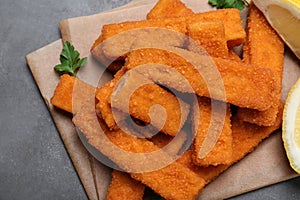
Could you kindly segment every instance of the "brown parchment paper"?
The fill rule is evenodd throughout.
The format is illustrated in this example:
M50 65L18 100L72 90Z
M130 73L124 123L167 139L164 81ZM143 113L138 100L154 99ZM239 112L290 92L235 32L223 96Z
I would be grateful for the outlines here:
M54 108L49 102L59 78L57 74L53 71L53 66L59 62L59 55L62 48L62 40L58 40L26 56L27 61L34 78L49 109L59 132L89 198L92 199L105 199L106 192L110 179L110 169L104 166L93 158L83 146L70 120L71 116ZM266 140L252 153L226 171L218 178L206 187L200 195L198 199L221 199L231 197L297 176L290 168L286 158L281 139L281 132L279 130ZM122 7L106 12L90 16L81 17L65 20L60 23L62 38L64 41L68 40L81 52L81 56L86 56L90 58L87 64L78 74L79 78L95 86L98 84L99 78L103 71L97 62L92 59L89 50L92 44L99 34L101 30L102 25L109 23L113 23L130 20L137 20L144 19L148 11L153 7L156 2L155 0L136 0ZM300 76L300 63L288 49L285 56L285 63L283 83L282 100L284 101L290 88ZM211 8L206 1L183 0L185 3L196 12L210 10ZM110 74L102 74L103 82L112 78ZM242 13L243 19L246 15L246 11Z

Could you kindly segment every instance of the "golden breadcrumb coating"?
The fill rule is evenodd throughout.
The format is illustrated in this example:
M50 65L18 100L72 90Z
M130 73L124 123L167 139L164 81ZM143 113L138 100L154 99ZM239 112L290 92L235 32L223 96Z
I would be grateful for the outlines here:
M187 34L190 38L189 37L189 42L188 49L192 51L197 52L198 45L205 50L206 50L209 55L213 57L228 58L228 52L227 41L225 37L225 30L223 22L219 21L205 21L207 22L199 21L201 22L197 22L189 24L188 23L187 30Z
M232 138L233 136L232 147L233 151L232 155L232 159L229 164L225 165L214 166L204 167L198 166L193 163L192 156L193 153L192 150L186 151L178 161L178 162L187 167L196 173L197 175L205 180L207 184L212 181L224 171L232 165L240 160L255 149L262 141L268 137L276 130L281 127L282 120L283 104L280 104L279 111L277 116L276 121L272 126L266 127L256 125L244 122L236 116L234 116L231 122L232 124Z
M184 3L183 3L179 0L159 0L156 4L150 11L147 15L147 19L169 18L186 16L195 14L192 10L186 7Z
M196 130L196 135L194 140L193 151L193 160L196 165L203 166L209 166L211 165L216 166L222 164L229 164L232 159L232 139L231 120L230 122L231 115L230 108L229 104L224 105L224 103L219 102L214 104L214 110L213 110L210 99L198 97L198 104L194 105L199 107L199 115L194 114L194 121L198 119L199 124ZM205 157L201 158L199 157L200 151L206 138L210 136L207 134L214 134L218 136L216 142L211 150ZM213 111L215 114L214 118L212 118ZM224 116L224 124L221 123ZM221 109L225 106L225 110Z
M226 94L226 102L236 105L240 107L251 108L259 110L267 110L270 106L269 102L274 100L274 74L268 69L250 65L219 58L213 58L214 63L219 72L223 82ZM207 97L211 97L222 101L222 91L220 87L213 85L220 80L213 74L206 78L210 81L211 85L209 85L210 91L208 91L208 86L198 71L191 63L186 61L183 57L178 55L183 55L188 58L195 61L201 73L209 74L213 66L209 66L203 61L201 56L185 50L174 48L167 50L149 48L147 49L141 49L133 51L129 54L126 60L125 67L129 70L141 65L151 63L162 64L176 70L189 81L189 83L197 95ZM174 76L174 80L167 86L183 92L189 92L182 88L182 84ZM165 76L168 76L165 70ZM205 60L208 57L204 57Z
M176 162L175 162L165 167L152 172L136 173L130 173L131 177L141 182L166 199L195 199L199 193L203 188L206 181L188 168ZM132 162L133 158L132 156L121 156L111 148L113 146L100 136L96 126L98 126L95 120L95 114L93 110L87 106L83 106L81 110L77 113L73 119L74 124L81 130L88 140L88 142L122 168L125 169L132 169L134 163ZM106 137L113 143L127 152L142 153L149 153L158 150L159 148L151 142L145 139L140 139L127 134L120 130L113 131L109 131L103 121L99 118L99 122ZM162 158L161 157L151 161L151 163L160 163ZM139 165L145 163L141 160L142 163L138 164Z
M263 66L272 70L277 84L274 92L276 97L273 101L270 102L271 106L268 110L261 112L256 110L248 109L239 109L238 113L239 117L245 121L263 126L270 126L275 122L279 107L281 94L282 82L284 59L284 43L274 30L269 24L264 16L261 11L256 8L254 4L251 4L249 12L247 28L247 37L246 44L244 48L243 58L245 62L259 66Z
M126 199L135 200L142 200L144 195L145 185L144 185L137 181L131 178L129 174L115 170L113 170L112 175L112 179L107 192L106 199L107 200L122 200Z
M80 110L82 103L83 103L90 97L94 95L95 95L95 88L92 86L72 76L65 74L60 77L60 81L57 86L51 99L51 104L58 108L59 108L70 113L76 114L75 113L79 110Z
M178 47L182 47L185 43L186 38L182 34L187 34L187 25L193 23L201 21L219 21L224 24L225 32L225 37L229 46L229 47L241 45L245 41L246 34L243 28L239 10L235 9L221 9L221 10L206 12L184 17L158 19L135 21L104 25L101 33L97 40L94 43L91 49L92 55L101 62L107 63L109 60L120 59L124 59L134 45L141 46L139 43L146 44L153 43L158 41L167 45ZM174 31L178 34L166 34L165 31L157 32L158 29L154 29L150 35L148 30L140 30L144 28L162 28L159 30L165 29ZM131 30L136 30L139 29L135 34L124 32ZM154 40L153 38L158 38L158 40Z

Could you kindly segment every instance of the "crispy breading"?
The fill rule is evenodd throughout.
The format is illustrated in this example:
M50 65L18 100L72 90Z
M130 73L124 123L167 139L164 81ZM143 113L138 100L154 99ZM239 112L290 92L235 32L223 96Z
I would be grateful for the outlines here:
M105 84L99 88L96 94L96 99L98 100L98 104L97 102L96 107L99 111L101 115L101 116L107 125L111 130L118 129L117 125L115 121L109 101L110 96L117 82L117 79L115 78Z
M162 153L160 157L147 161L146 154L141 157L133 156L131 154L127 155L120 155L115 149L114 151L115 146L111 144L111 142L124 150L128 152L141 153L147 153L159 150L159 148L151 142L145 139L140 139L127 134L120 130L114 131L109 131L103 121L95 118L95 112L92 106L88 106L90 102L87 102L87 106L83 106L81 110L77 113L73 119L74 124L79 128L88 140L88 142L122 168L122 169L129 170L136 167L141 166L141 170L151 164L152 165L160 164L166 155ZM188 168L176 162L175 162L165 167L152 172L136 173L129 174L135 179L141 182L149 187L166 199L196 199L199 192L203 189L205 182L202 178L198 176ZM106 137L102 137L99 133L99 122L103 132Z
M221 9L214 11L205 12L194 14L196 15L188 16L187 19L187 24L188 24L201 21L219 21L223 22L225 30L225 37L226 37L229 48L240 45L241 44L245 41L246 34L244 29L242 25L242 21L240 17L240 11L236 9L232 8L233 9Z
M158 104L164 107L167 115L166 122L162 128L162 131L167 134L174 136L179 132L189 113L189 106L185 103L179 100L173 95L155 84L148 84L140 88L132 95L129 106L130 115L147 123L151 122L148 113L150 108L154 105ZM51 100L51 103L57 107L71 113L76 113L75 111L79 110L83 102L93 95L95 95L95 88L74 77L67 75L62 75L60 83L59 83ZM126 71L123 69L118 71L114 78L96 91L96 97L98 101L96 106L105 122L111 130L119 128L116 123L111 109L110 98L113 91L119 80ZM154 117L152 122L154 126L160 129L161 119ZM124 109L124 104L120 100L121 105L117 103L113 105L119 105L121 110ZM76 84L76 92L73 93L74 84ZM76 106L75 110L71 110L74 104ZM182 104L183 106L182 110L180 109ZM151 113L156 116L155 112ZM155 109L151 110L155 111Z
M273 101L270 102L271 106L268 110L261 112L255 110L247 109L239 109L238 113L239 117L245 121L263 126L269 126L273 124L276 118L278 111L278 107L280 103L281 90L282 86L282 77L284 61L284 43L272 27L271 27L262 13L254 4L251 4L249 12L248 22L247 27L247 41L245 46L243 55L244 57L244 61L258 66L263 66L272 70L277 84L274 92L276 97Z
M151 109L151 115L156 117L158 116L162 117L157 110L151 108L156 105L160 105L165 109L166 113L166 119L165 123L162 128L161 131L169 135L174 136L178 133L186 120L189 112L189 106L183 102L184 106L183 110L180 109L180 104L176 97L172 94L155 84L150 84L142 86L135 91L131 97L129 104L129 108L130 114L134 117L143 121L147 124L151 122L154 127L160 127L161 122L162 118L152 118L152 122L148 113ZM124 104L123 104L117 107L122 111ZM181 117L183 117L183 121L181 121Z
M243 50L242 53L242 61L245 63L250 63L250 56L249 49L248 38L247 38L249 34L248 31L248 29L246 29L247 33L246 41L244 43L242 50Z
M197 165L193 162L193 150L187 150L178 160L178 162L187 167L197 174L197 175L205 180L207 184L214 179L225 170L228 168L228 165L224 165L212 166L205 167Z
M53 97L51 99L51 103L55 106L70 113L72 113L72 96L74 84L76 79L75 78L75 77L65 74L61 76L60 81L55 89Z
M159 0L156 4L150 11L147 15L147 19L169 18L186 16L190 15L195 14L192 10L186 7L186 5L179 0Z
M274 29L271 27L262 13L254 4L251 4L249 12L247 27L247 42L249 49L250 63L257 65L262 65L268 68L272 69L273 72L276 73L276 76L282 76L283 56L284 48L284 44Z
M231 162L232 156L232 137L231 124L230 117L231 119L230 105L228 104L224 105L224 103L215 101L213 107L210 99L198 97L198 104L193 105L199 107L199 113L194 114L194 121L198 120L199 124L196 130L196 135L194 140L193 149L193 161L196 165L203 166L207 166L211 165L216 166L222 164L227 164ZM211 149L206 150L208 154L200 156L201 149L204 149L203 145L205 140L210 137L212 138L208 145L214 145ZM212 116L214 112L214 117ZM222 119L224 121L222 124Z
M279 111L275 122L272 126L266 127L256 125L241 121L238 116L234 116L231 121L232 125L232 133L233 141L232 146L233 150L232 159L229 164L225 165L221 165L214 167L215 166L206 167L202 167L195 165L192 161L192 156L193 152L190 150L185 152L182 157L178 161L179 163L190 168L193 171L199 176L205 180L207 184L215 179L219 175L233 164L237 162L243 158L249 153L253 151L259 144L261 142L268 137L276 130L281 127L282 120L283 104L280 104Z
M145 46L150 45L156 44L158 42L162 43L166 45L175 46L183 46L185 42L186 38L185 34L186 30L186 25L185 18L181 17L182 18L176 18L153 20L147 20L127 22L112 24L104 25L102 28L102 32L99 38L95 42L91 50L92 55L101 62L103 60L103 56L107 59L111 60L120 59L124 59L126 55L133 47L137 48ZM169 33L173 32L173 34Z
M271 133L281 127L282 121L283 107L284 107L283 103L280 103L279 107L279 111L277 114L275 123L273 125L266 127L244 122L237 116L233 117L232 121L232 125L233 147L233 160L232 162L234 163L243 158L247 153L252 152L257 145L264 139L270 136Z
M224 25L222 21L201 21L195 22L187 25L187 35L191 38L188 38L189 42L188 48L192 51L197 52L199 47L196 46L201 44L201 47L205 49L211 56L226 58L228 57L228 52L227 41L225 37L225 30ZM185 6L181 1L177 0L159 0L152 10L147 14L147 19L167 18L174 17L180 17L195 14L195 13ZM192 42L190 41L192 38ZM199 50L202 51L202 49Z
M102 29L102 32L91 48L91 52L94 57L100 61L108 59L112 60L117 59L123 59L130 50L136 41L140 46L142 45L138 43L154 45L157 38L161 38L158 41L163 44L178 47L180 47L184 45L186 38L181 34L186 34L187 24L202 21L220 21L224 23L225 31L225 35L227 42L230 47L239 45L244 42L246 34L242 26L242 21L240 17L240 12L236 9L222 9L220 10L200 13L190 16L175 18L158 19L127 22L104 25ZM163 31L164 29L173 30L175 34L167 34L169 31ZM155 28L153 29L144 29L142 28ZM154 29L154 33L150 31Z
M144 166L144 164L147 160L144 159L147 157L137 155L137 157L131 155L130 152L137 153L147 153L159 150L160 149L151 142L147 140L142 138L138 138L132 135L125 133L121 129L110 131L103 120L98 117L95 113L94 105L90 105L90 102L86 102L79 112L73 118L73 122L85 136L87 139L88 143L92 145L101 152L108 157L119 166L123 169L127 171L132 171L141 170L149 166ZM153 160L151 165L154 165L161 161L161 159L168 159L167 155L161 154L162 157L158 160ZM124 154L124 151L130 154Z
M54 92L53 96L50 101L54 106L70 113L71 113L75 114L81 107L82 103L86 101L89 97L95 94L95 88L92 86L72 76L65 74L60 77L60 81L57 86Z
M101 115L101 116L109 128L109 129L113 130L114 129L118 129L118 127L115 121L112 111L110 103L110 97L113 91L121 77L125 74L125 68L123 68L117 72L114 76L114 78L99 88L96 93L96 99L98 100L98 104L97 102L96 107L99 111Z
M175 137L174 137L161 133L156 134L156 135L149 139L154 143L154 144L160 148L164 148L164 151L171 155L179 155L183 153L188 147L189 149L189 144L187 144L187 141L189 136L187 132L182 131Z
M144 173L134 174L130 174L133 178L140 181L152 189L157 193L166 199L183 200L181 199L191 200L196 199L199 193L203 188L205 184L205 181L195 173L188 168L176 162L166 167L156 171Z
M184 124L188 116L190 108L188 104L177 98L171 93L157 85L151 82L144 84L143 85L143 81L147 78L132 70L127 72L126 75L120 84L111 97L111 106L120 110L126 113L129 106L129 111L130 115L148 124L150 123L159 130L169 135L174 136L179 132L181 128ZM166 120L164 121L164 116L165 114ZM163 107L164 111L161 111ZM159 105L160 107L156 106Z
M102 65L108 69L108 70L114 74L120 69L121 69L124 64L124 60L112 60L108 58L104 55L103 48L103 44L104 43L100 43L97 48L97 50L95 50L93 55L97 58L98 61L100 61ZM98 39L102 41L102 39Z
M112 107L117 109L126 113L129 105L129 114L135 118L141 120L147 124L151 123L155 127L167 134L174 136L178 133L186 120L189 113L189 105L178 99L172 94L154 83L144 85L134 91L129 100L129 104L124 103L124 101L128 96L129 93L125 91L131 90L129 83L130 81L136 83L139 81L135 76L129 80L130 75L128 75L121 88L116 89L118 82L125 73L124 68L115 74L115 78L110 81L98 89L96 96L98 100L96 107L100 112L103 119L111 130L118 129L118 127L115 121L112 111ZM153 109L155 105L160 105L166 110L166 120L164 124L161 118L156 117L151 119L148 112L153 116L157 116L161 113L157 109ZM115 89L120 92L115 92L112 98L111 97ZM113 99L114 103L110 103ZM124 89L127 85L128 87Z
M224 58L228 58L228 52L227 41L225 37L225 30L223 22L219 21L207 21L205 22L202 21L193 23L187 25L187 35L189 36L189 40L188 49L194 52L197 52L200 44L200 48L204 48L210 56Z
M218 74L213 73L212 70L215 66L223 82L226 94L226 102L242 107L251 108L259 110L267 110L270 106L269 102L274 100L274 77L272 72L268 69L241 63L219 58L213 58L213 61L206 57L198 54L177 48L171 48L167 50L149 48L147 49L141 49L131 52L126 59L125 67L128 69L132 69L143 64L155 63L165 65L178 71L181 75L177 77L173 77L168 82L168 87L173 88L181 92L189 92L182 85L178 77L183 77L188 80L191 86L197 95L207 97L212 97L217 100L225 101L222 96L222 91L220 87L215 85L220 80ZM209 90L208 92L208 86L198 71L200 71L202 75L207 74L206 80L210 81ZM156 79L162 73L154 74L152 72L150 79ZM163 70L164 77L168 77L168 70ZM193 65L190 63L192 62L196 63ZM156 82L161 80L152 80Z
M139 182L131 178L129 174L115 170L113 170L112 175L112 180L108 189L106 197L106 200L122 200L126 199L135 200L142 200L144 194L145 186Z
M102 117L111 129L118 128L113 118L111 108L108 100L112 92L112 86L117 83L117 80L124 74L125 70L120 70L116 75L115 73L115 78L105 84L100 88L96 88L72 76L65 74L61 76L61 79L56 88L52 98L51 99L51 104L67 112L75 114L81 107L83 103L91 97L95 95L99 102L96 104L96 108L98 108ZM75 87L75 91L73 91Z

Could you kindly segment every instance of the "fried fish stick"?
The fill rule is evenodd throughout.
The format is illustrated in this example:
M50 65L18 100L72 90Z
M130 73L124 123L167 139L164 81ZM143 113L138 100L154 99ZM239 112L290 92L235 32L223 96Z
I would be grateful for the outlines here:
M251 108L259 110L267 110L270 106L269 102L273 101L274 81L273 73L269 69L247 65L239 62L235 62L219 58L214 58L213 61L209 61L211 65L207 62L207 57L177 48L171 48L168 50L155 49L149 48L147 49L140 49L132 52L128 55L125 66L128 70L144 64L155 63L165 65L179 72L181 75L177 77L172 76L172 79L168 79L167 86L175 89L181 92L194 92L192 91L188 91L182 86L180 78L184 77L189 83L197 95L216 99L217 100L224 101L220 95L223 91L218 87L213 84L219 81L218 77L211 73L214 63L219 72L223 82L226 94L226 102L242 107ZM164 77L160 77L161 72L155 74L150 71L143 74L146 76L151 73L150 77L146 77L156 82L164 81L168 76L168 70L164 70ZM207 74L206 80L210 81L210 91L208 91L208 86L200 74L199 71L203 74ZM191 62L195 62L196 67L191 64ZM187 58L189 61L185 60L183 56Z
M214 167L215 166L206 167L202 167L195 165L192 161L192 156L193 152L190 150L184 153L182 157L177 161L181 164L188 167L197 174L197 175L205 180L207 184L212 181L224 171L232 165L240 160L255 149L263 140L270 136L273 131L277 130L281 126L282 120L283 105L281 103L280 106L275 123L271 126L267 127L260 126L244 122L236 116L233 117L232 121L232 127L233 147L232 145L233 150L232 159L229 164L225 165L221 165Z
M246 47L244 47L244 60L252 64L259 66L263 66L272 70L274 74L277 84L274 92L276 97L274 101L270 102L271 106L268 110L261 112L256 110L246 109L239 109L238 113L239 117L245 121L263 126L269 126L273 124L276 118L278 111L278 107L280 103L281 90L282 86L282 78L284 58L284 45L281 39L274 30L269 24L262 13L256 8L254 4L251 4L249 13L247 29L248 34L247 38Z
M242 25L242 21L240 17L240 11L236 9L221 9L219 10L200 13L190 16L187 17L187 24L189 24L201 21L220 21L224 23L225 33L225 38L227 39L227 43L230 48L237 46L241 44L245 41L246 34L244 30Z
M113 115L110 103L110 97L114 89L118 82L125 73L125 68L123 68L117 72L114 76L114 78L99 88L96 93L96 99L98 100L98 104L97 102L96 107L99 111L101 115L101 116L109 128L110 129L112 130L120 128L117 125Z
M208 166L212 165L215 166L223 164L229 164L232 159L232 135L230 117L231 119L230 105L221 105L225 103L218 102L214 103L214 107L212 109L211 100L206 98L202 98L198 97L198 104L195 104L195 106L199 106L199 115L194 114L194 121L198 119L199 123L194 141L193 148L193 160L196 165L203 166ZM209 135L216 137L215 144L209 144L214 146L207 155L203 155L203 157L200 157L200 152L203 147L203 143L207 137L208 139ZM226 110L222 110L222 106L223 107L226 106ZM225 116L224 123L220 123ZM215 115L213 118L213 111Z
M193 162L193 150L187 150L177 161L181 164L187 167L197 174L197 175L205 180L207 184L214 179L220 174L224 171L229 167L229 165L225 165L211 166L205 167L197 165Z
M149 34L149 29L145 30L142 28L158 28L171 30L177 33L182 33L180 34L165 34L164 31L161 33L155 33L155 38L161 38L163 36L168 38L159 40L166 45L179 47L184 45L186 37L182 37L182 34L186 34L186 25L189 24L200 21L220 21L224 23L225 33L225 37L229 46L234 46L239 45L244 42L246 34L242 26L242 21L240 17L240 12L236 9L224 9L220 10L207 12L196 14L191 16L175 18L159 19L147 20L104 25L102 29L102 32L91 48L91 52L94 57L100 61L103 60L103 56L112 60L117 59L123 59L125 54L130 51L131 48L136 40L147 42L147 40L156 41L152 39L153 35ZM133 33L128 31L130 30L137 30Z
M205 20L205 21L209 19L211 21L222 21L226 20L226 24L226 28L230 28L231 25L241 25L239 21L237 24L231 24L230 26L230 19L228 22L225 18L229 17L230 13L228 13L224 12L228 9L224 9L222 14L221 13L221 12L218 13L213 11L209 12L199 13L195 14L193 11L186 7L183 3L178 0L159 0L158 2L152 10L148 13L147 18L148 19L166 18L175 17L189 16L188 21L192 23L201 21ZM235 37L239 34L245 34L241 32L245 32L239 27L240 28L235 27L238 32L234 33L236 36L231 35L231 37L236 39L233 39L228 42L230 47L237 46L242 43L245 40L238 37ZM191 15L198 15L196 19L191 20ZM224 19L223 20L221 14L222 16L223 14ZM238 12L236 9L234 12ZM230 34L228 32L227 36Z
M139 182L131 178L129 174L115 170L113 170L112 175L112 180L108 189L106 197L106 200L125 200L123 199L132 200L142 200L144 194L145 186Z
M168 158L163 154L154 160L147 162L145 154L140 158L130 155L121 155L114 150L115 146L110 143L112 143L126 151L129 152L139 153L147 153L159 150L159 148L151 142L145 139L140 139L129 135L120 130L114 131L109 131L103 121L95 119L95 113L92 106L83 106L81 110L77 113L73 119L74 124L78 127L88 140L88 142L122 168L128 170L139 166L143 166L141 170L149 165L158 164L162 162L163 157ZM198 194L204 186L205 182L204 180L189 169L178 163L175 162L165 167L152 172L136 173L130 173L131 177L141 182L152 189L166 199L196 199ZM99 123L100 123L102 130L110 142L109 142L99 134Z
M105 61L107 62L104 58L111 60L119 59L120 60L125 58L127 53L134 45L136 43L140 45L145 45L157 42L157 41L162 42L166 45L175 46L183 46L185 41L185 35L184 35L186 31L185 18L182 17L173 19L173 18L154 20L148 20L125 22L121 23L104 25L100 36L94 43L91 49L91 52L94 57L101 62ZM169 34L171 30L175 34Z
M72 76L65 74L60 77L60 81L57 86L51 99L51 104L58 108L74 114L81 108L82 103L86 101L88 97L89 97L95 94L96 89L92 86L79 80Z
M95 88L79 80L72 76L66 75L62 75L59 83L51 100L52 104L61 109L74 114L79 110L83 102L79 102L78 106L74 110L72 101L74 100L73 94L74 96L73 89L76 81L78 81L78 85L76 87L81 91L77 93L83 96L77 96L79 101L83 101L87 99L91 95L95 92ZM107 193L106 199L110 200L121 199L132 199L136 200L143 199L143 197L145 186L131 178L130 176L125 173L114 170L112 174L112 181L108 190L108 195Z
M98 90L96 97L99 101L96 106L99 110L103 118L110 129L116 129L117 127L112 111L112 107L117 109L126 113L129 105L129 114L135 118L141 120L147 124L151 123L155 127L167 134L174 136L178 133L186 120L189 113L189 105L178 99L172 94L154 83L144 85L136 89L130 97L128 104L123 100L129 98L130 86L130 81L135 83L138 82L138 78L131 78L130 80L128 75L122 87L116 88L118 82L121 77L120 74L124 72L119 71L116 77ZM161 118L154 117L151 120L150 115L155 116L159 116L161 111L154 109L155 104L163 107L166 112L166 120L164 124ZM115 89L117 89L112 98L112 94ZM111 104L111 100L113 100L114 104Z
M228 52L227 41L225 37L225 30L223 22L219 21L209 21L203 22L195 22L187 25L187 34L190 38L194 40L194 42L189 42L189 50L197 52L198 47L194 45L199 45L207 51L211 56L217 57L228 58ZM184 5L181 1L177 0L159 0L153 9L148 13L147 18L148 19L166 18L187 16L195 13Z
M176 98L173 94L157 85L151 82L144 84L141 87L139 83L143 83L145 78L133 70L128 72L127 72L125 80L120 80L122 81L120 85L116 90L111 97L111 106L120 110L126 113L129 106L129 111L130 115L148 124L150 123L159 130L169 135L174 136L179 132L181 128L184 124L188 116L190 108L188 104L179 99ZM127 103L126 99L128 99L131 92L133 93ZM161 111L163 107L164 111ZM161 116L158 119L157 116ZM165 122L164 119L164 115L165 117Z
M205 181L195 173L188 168L176 162L168 166L157 171L150 172L137 174L130 174L133 178L140 181L152 189L157 193L166 199L170 199L179 200L184 199L191 200L196 199L200 191L205 186Z
M199 46L205 49L210 56L224 58L228 58L228 52L227 41L225 37L225 30L223 22L219 21L216 21L202 22L198 22L192 23L187 25L187 34L189 37L189 42L188 49L196 53Z
M113 86L116 85L118 79L123 75L124 71L120 70L115 76L115 78L105 84L100 88L96 88L72 76L66 74L61 76L61 79L56 88L52 98L51 99L51 104L58 108L68 112L74 114L79 110L84 102L88 99L96 94L96 98L99 100L96 106L99 110L102 117L108 126L112 129L118 129L113 117L110 105L108 100L113 90ZM76 91L74 91L74 86Z
M169 18L186 16L190 15L195 14L192 10L186 7L186 5L179 0L159 0L157 3L150 11L147 15L147 19Z

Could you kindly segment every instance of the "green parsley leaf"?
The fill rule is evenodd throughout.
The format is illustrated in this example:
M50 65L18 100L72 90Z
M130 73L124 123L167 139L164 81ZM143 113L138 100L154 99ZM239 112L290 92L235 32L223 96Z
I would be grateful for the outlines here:
M213 6L215 7L218 6L218 0L209 0L209 3Z
M74 46L69 43L71 42L66 41L64 44L62 51L60 55L60 62L62 63L57 65L53 68L58 72L63 74L64 73L72 74L71 75L76 77L76 71L82 66L86 64L87 60L87 58L86 57L81 59L79 58L80 54L77 50L75 50Z
M248 0L209 0L208 2L213 6L219 8L217 9L228 8L236 8L240 10L241 10L245 7L243 6L247 6L250 4L246 1Z

